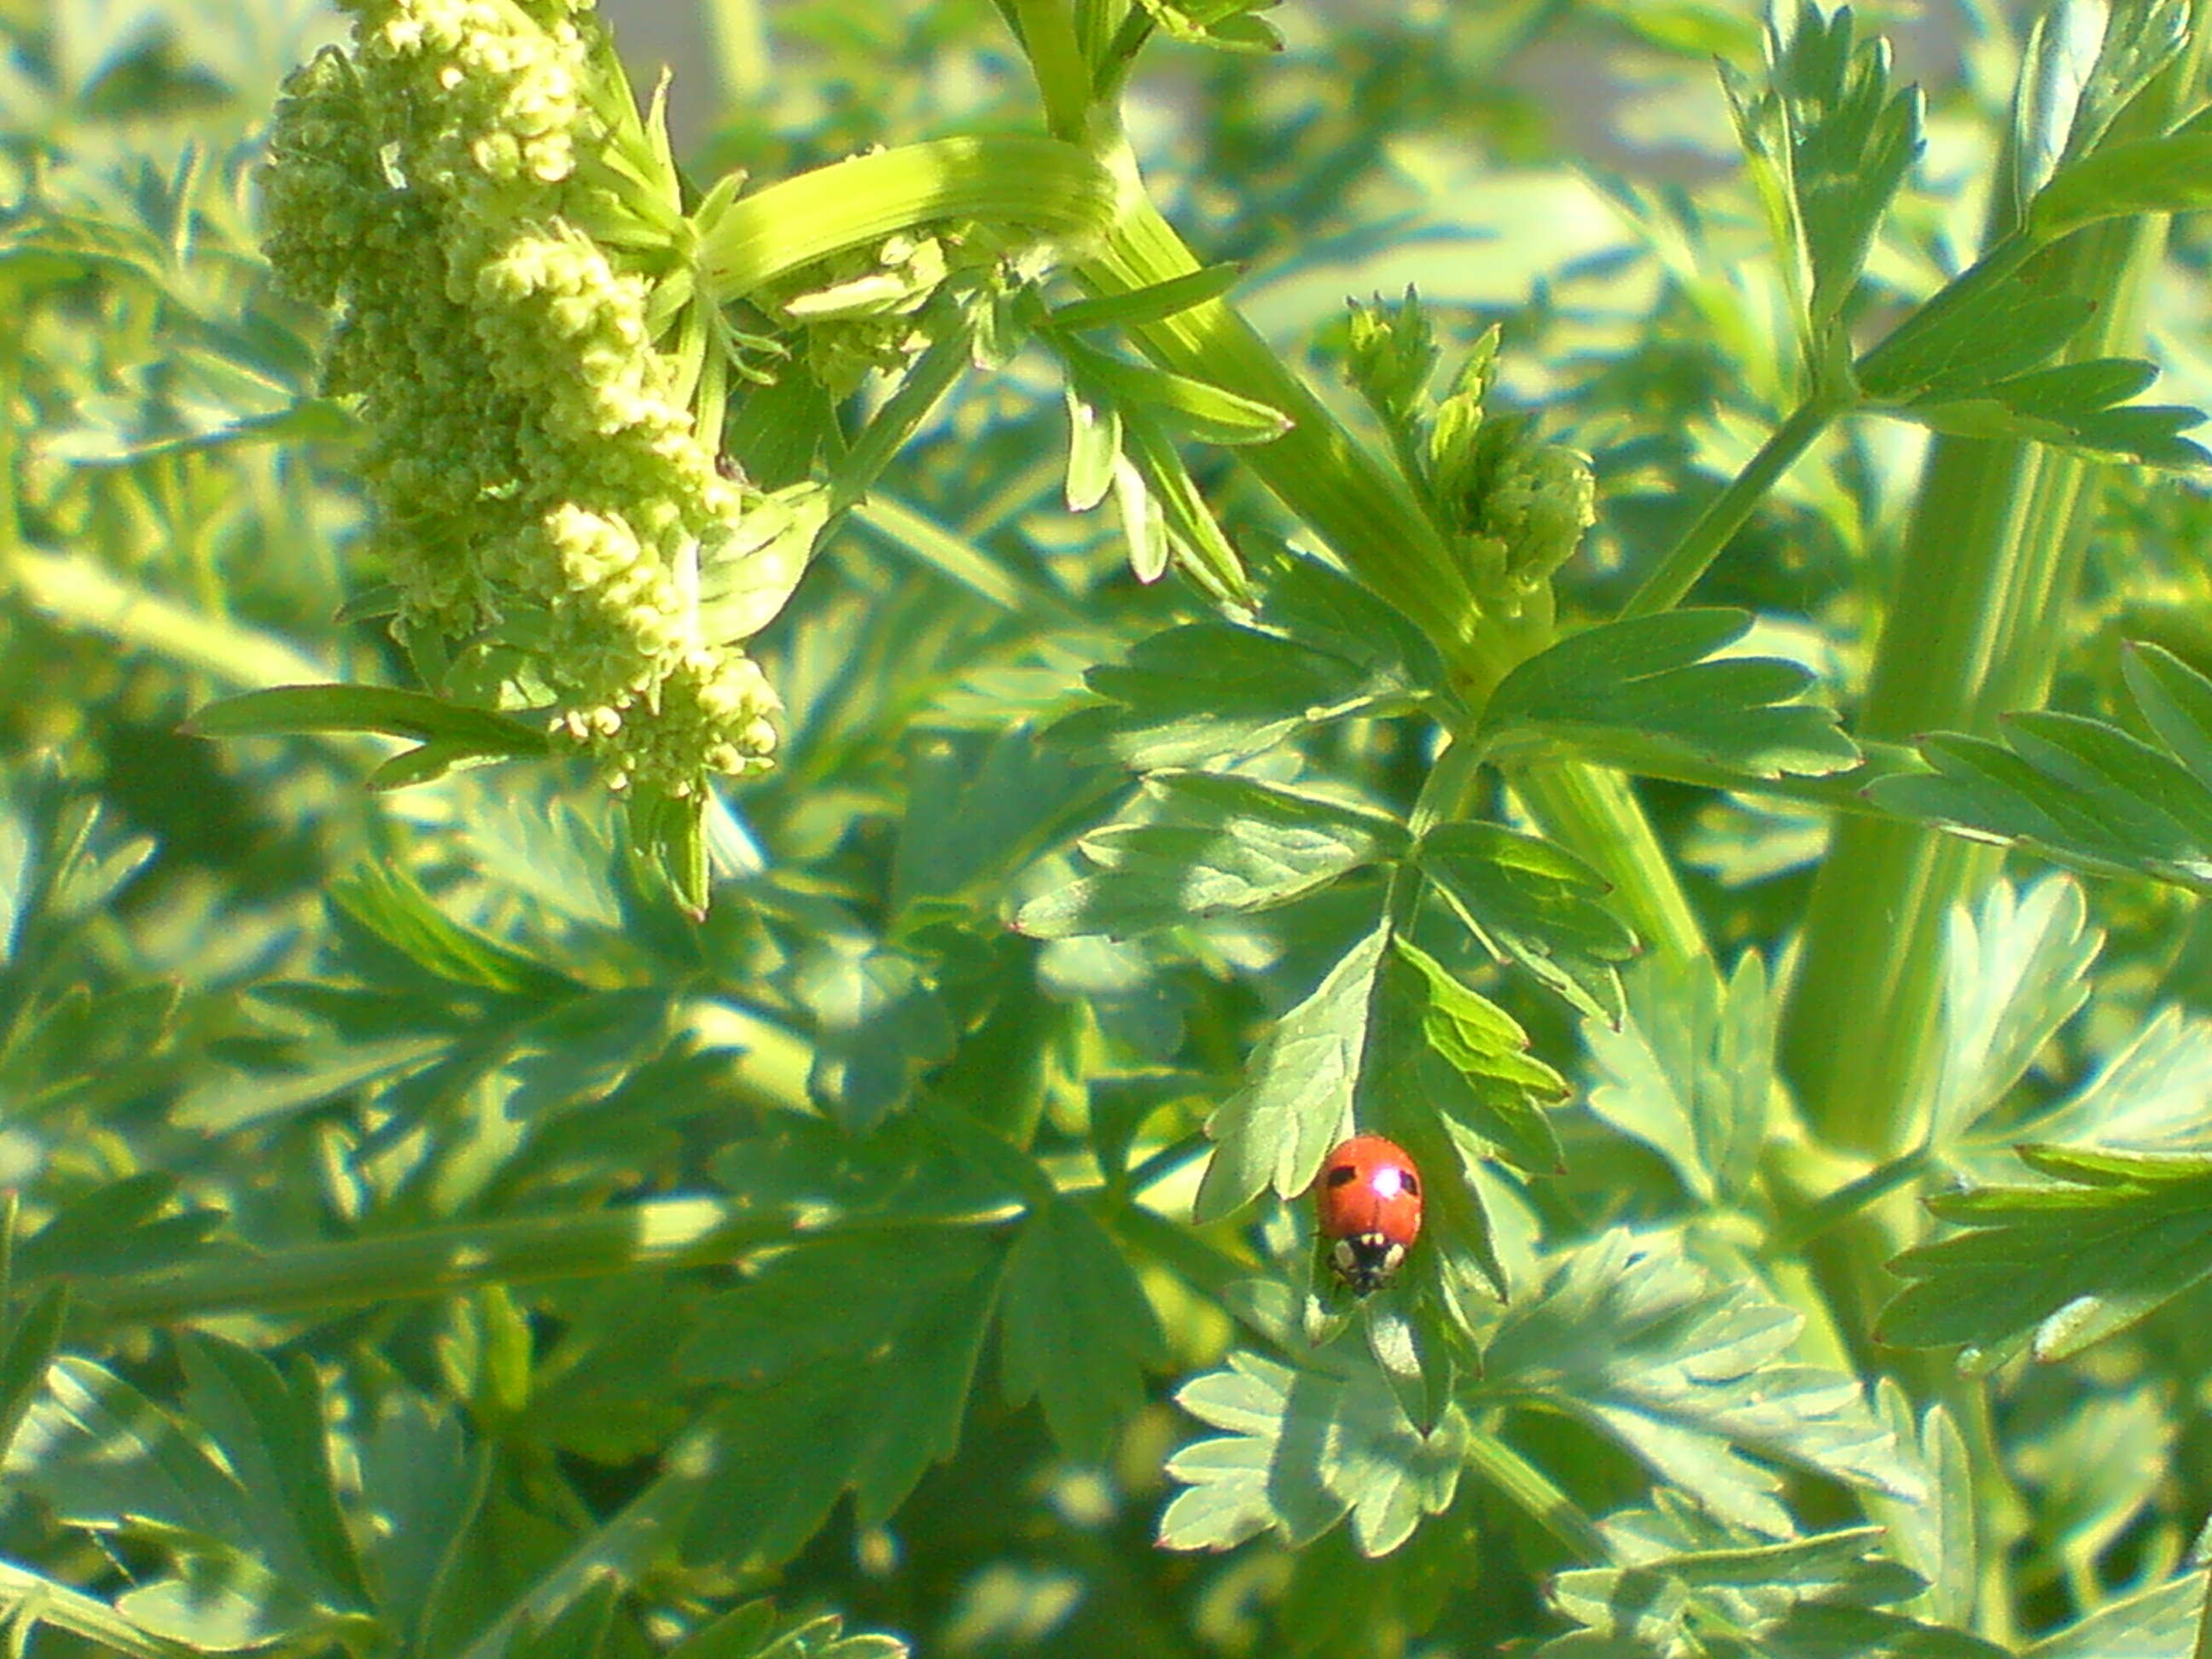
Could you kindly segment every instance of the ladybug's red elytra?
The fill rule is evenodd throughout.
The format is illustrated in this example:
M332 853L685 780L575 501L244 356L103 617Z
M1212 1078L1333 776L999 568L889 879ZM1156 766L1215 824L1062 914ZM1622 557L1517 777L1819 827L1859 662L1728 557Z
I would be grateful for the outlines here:
M1420 1176L1407 1153L1387 1138L1372 1133L1358 1135L1340 1144L1327 1158L1315 1188L1320 1232L1329 1242L1328 1261L1334 1273L1355 1294L1363 1297L1390 1283L1419 1233L1424 1207Z

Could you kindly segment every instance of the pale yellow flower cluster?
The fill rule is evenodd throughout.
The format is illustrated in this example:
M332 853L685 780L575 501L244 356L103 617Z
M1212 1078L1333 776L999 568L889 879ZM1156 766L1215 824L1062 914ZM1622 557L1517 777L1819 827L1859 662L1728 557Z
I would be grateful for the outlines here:
M690 795L708 776L764 769L775 743L776 699L753 663L701 604L701 550L750 546L740 523L762 498L717 470L711 434L696 433L674 357L656 348L647 307L679 203L645 221L606 180L648 177L600 112L629 95L590 7L567 0L347 0L356 24L350 52L329 51L295 74L277 112L266 178L270 258L289 288L340 313L327 373L331 392L356 398L371 435L362 464L374 509L374 538L401 595L400 624L422 659L447 664L444 690L547 712L556 730L590 752L611 782ZM625 222L640 233L605 246L580 228Z

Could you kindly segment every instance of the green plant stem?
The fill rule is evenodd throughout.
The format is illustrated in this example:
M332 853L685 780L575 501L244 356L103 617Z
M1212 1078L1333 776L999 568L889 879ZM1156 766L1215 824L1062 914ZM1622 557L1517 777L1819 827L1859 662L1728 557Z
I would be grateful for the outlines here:
M1583 765L1563 764L1516 769L1510 775L1512 791L1545 832L1573 849L1613 885L1612 898L1645 948L1683 963L1709 957L1702 928L1638 800L1631 780L1619 773Z
M12 586L30 605L66 627L86 629L205 673L220 684L242 689L328 682L334 678L330 664L313 660L280 641L229 619L213 617L148 592L141 586L122 581L103 566L83 557L41 554L19 546L0 559L0 581Z
M1680 539L1639 586L1623 609L1623 617L1641 617L1672 609L1687 594L1778 479L1846 407L1835 400L1808 400L1774 431L1739 474L1706 506Z
M282 1313L451 1293L489 1283L516 1283L723 1263L744 1249L792 1237L792 1219L712 1198L678 1198L591 1212L437 1229L303 1248L265 1255L198 1262L179 1270L111 1279L77 1279L72 1322L77 1328L173 1322L243 1311Z
M1612 1559L1611 1547L1594 1521L1558 1486L1499 1437L1479 1427L1471 1431L1465 1453L1466 1465L1485 1481L1505 1496L1564 1547L1573 1559L1581 1563L1601 1563Z
M1943 438L1932 448L1878 648L1859 731L1869 739L1905 742L1934 729L1987 732L2001 712L2039 705L2066 648L2064 609L2077 583L2094 508L2088 462L2025 443ZM1895 823L1855 818L1841 823L1811 898L1800 965L1784 1016L1780 1055L1815 1128L1837 1145L1887 1159L1911 1141L1940 1029L1942 935L1948 912L1978 891L2000 866L1997 851ZM2158 224L2100 226L2052 252L2051 277L2104 297L2097 326L2069 357L2103 356L2140 333L2140 278L2155 249Z

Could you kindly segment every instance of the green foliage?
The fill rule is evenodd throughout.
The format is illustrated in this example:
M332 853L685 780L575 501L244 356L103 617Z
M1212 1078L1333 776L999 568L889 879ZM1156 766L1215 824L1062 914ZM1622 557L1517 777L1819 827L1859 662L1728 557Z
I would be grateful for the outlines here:
M2122 672L2148 738L2098 720L2056 711L2024 712L2007 721L2002 742L1960 734L1932 735L1919 743L1931 771L1879 780L1874 798L1892 809L1979 835L2019 840L2077 867L2101 872L2136 872L2202 890L2212 872L2207 842L2212 839L2212 683L2162 647L2146 644L2130 647Z
M2178 0L1978 17L1971 54L1906 87L1865 17L1816 4L1427 7L1275 25L1247 0L704 7L714 45L659 91L588 4L66 0L0 8L0 1605L14 1650L469 1659L890 1659L890 1656L1533 1653L1567 1659L2185 1659L2203 1644L2202 1326L2211 1296L2211 653L2203 506L2189 473L2205 375L2203 198L2204 20ZM1351 1133L1387 1135L1417 1166L1422 1224L1393 1281L1362 1298L1335 1279L1309 1187ZM1616 123L1610 86L1665 93Z

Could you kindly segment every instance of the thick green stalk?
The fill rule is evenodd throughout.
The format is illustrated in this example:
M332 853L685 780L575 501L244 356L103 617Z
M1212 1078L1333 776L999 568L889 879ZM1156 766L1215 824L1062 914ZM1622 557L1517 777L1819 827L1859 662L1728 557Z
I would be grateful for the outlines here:
M1987 732L2002 712L2039 705L2064 651L2063 611L2076 583L2093 516L2095 478L2087 462L2032 443L1941 438L1930 451L1857 728L1866 738L1902 742L1934 729ZM1914 1136L1939 1034L1942 936L1948 911L1975 895L1998 867L1995 851L1906 826L1858 818L1843 821L1816 883L1780 1041L1783 1062L1815 1127L1834 1144L1882 1158L1902 1152ZM2099 297L2098 324L2069 356L2102 356L2141 338L2141 280L2160 246L2163 222L2118 222L2075 237L2043 258L2042 280Z

